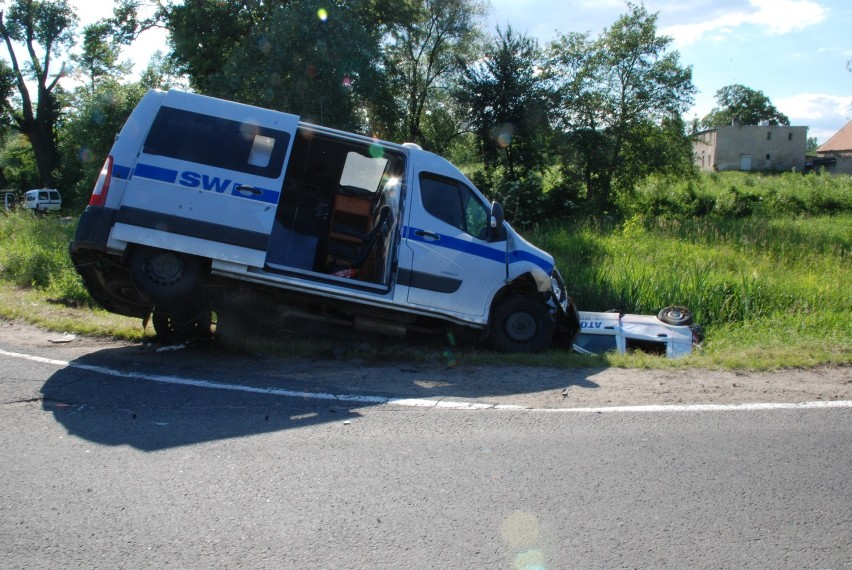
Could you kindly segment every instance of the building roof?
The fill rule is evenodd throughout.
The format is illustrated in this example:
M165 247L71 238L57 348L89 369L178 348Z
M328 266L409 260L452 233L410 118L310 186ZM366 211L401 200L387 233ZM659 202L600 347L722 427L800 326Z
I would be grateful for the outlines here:
M835 152L852 151L852 121L850 121L825 143L817 149L817 153L828 152Z

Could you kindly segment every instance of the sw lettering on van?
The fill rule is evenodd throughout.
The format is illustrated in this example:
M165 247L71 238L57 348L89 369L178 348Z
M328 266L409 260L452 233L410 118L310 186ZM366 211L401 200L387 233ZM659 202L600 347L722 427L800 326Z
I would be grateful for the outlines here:
M569 345L581 325L552 256L525 241L504 219L501 205L489 202L462 173L446 160L411 144L397 144L302 122L294 115L179 91L150 91L144 96L117 137L71 245L71 256L93 298L109 311L142 318L152 317L157 336L170 339L210 334L211 312L217 315L217 332L231 324L262 319L297 328L299 323L317 323L400 336L410 331L441 333L452 327L471 331L503 351L540 351L557 339Z

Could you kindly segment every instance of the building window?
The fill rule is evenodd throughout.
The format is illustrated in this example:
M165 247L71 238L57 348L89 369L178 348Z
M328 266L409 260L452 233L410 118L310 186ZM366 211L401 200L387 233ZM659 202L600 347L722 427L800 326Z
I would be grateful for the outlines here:
M766 159L767 161L771 159L771 155L770 154L766 154Z
M788 141L792 141L793 139L793 133L791 132L789 133L788 134Z
M770 131L766 133L766 140L771 140L771 131Z

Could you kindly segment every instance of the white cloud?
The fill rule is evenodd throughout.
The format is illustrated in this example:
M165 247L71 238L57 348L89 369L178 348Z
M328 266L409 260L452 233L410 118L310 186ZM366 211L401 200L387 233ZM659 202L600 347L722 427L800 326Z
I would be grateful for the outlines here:
M809 126L809 136L817 137L820 142L825 142L836 133L839 128L852 118L852 97L812 93L803 93L783 98L779 98L773 102L777 108L790 118L791 125L804 126Z
M826 16L825 10L819 3L809 0L749 0L750 9L736 9L696 23L670 25L660 31L665 34L673 37L677 45L687 45L705 39L719 41L729 38L736 29L745 25L751 25L763 28L770 34L781 35L822 22Z
M752 5L759 9L754 15L751 23L766 25L773 34L785 34L797 29L801 29L822 22L825 18L825 10L817 2L805 0L751 0Z
M776 99L775 104L778 109L791 118L795 117L804 120L820 120L828 118L836 118L840 117L847 118L852 114L852 97L809 93L802 93L793 96Z

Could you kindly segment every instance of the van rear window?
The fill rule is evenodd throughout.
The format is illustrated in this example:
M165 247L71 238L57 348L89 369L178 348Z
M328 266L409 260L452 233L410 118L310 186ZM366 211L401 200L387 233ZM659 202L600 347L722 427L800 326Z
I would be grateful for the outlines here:
M281 171L289 141L289 133L260 126L168 107L161 107L145 142L142 152L210 166L277 179Z

